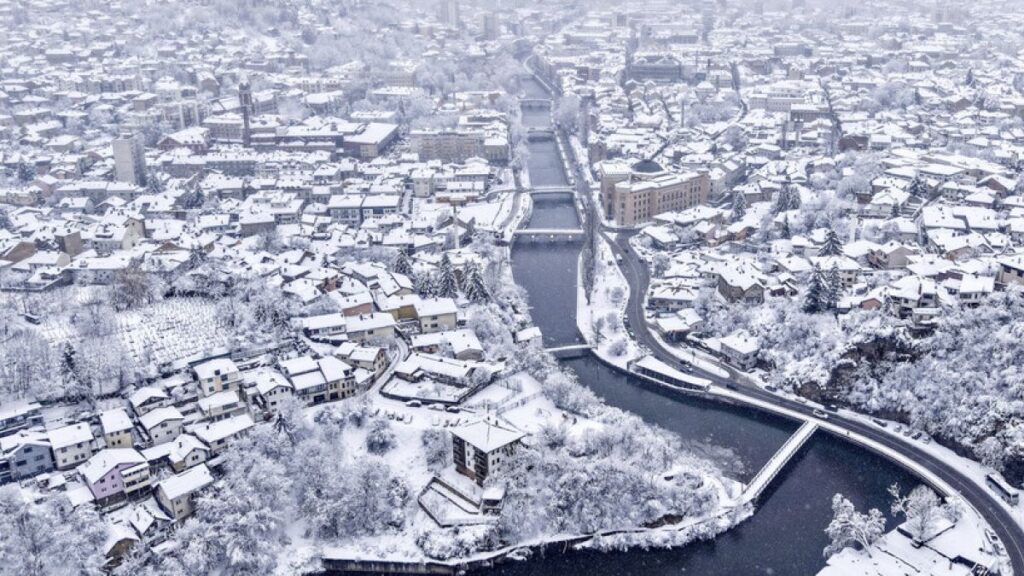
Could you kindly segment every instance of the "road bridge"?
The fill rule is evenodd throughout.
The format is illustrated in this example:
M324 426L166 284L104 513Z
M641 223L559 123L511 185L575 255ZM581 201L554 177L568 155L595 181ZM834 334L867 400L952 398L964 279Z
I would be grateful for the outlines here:
M551 186L536 186L529 189L530 196L557 195L575 195L576 191L574 187L553 185Z
M525 228L514 231L513 235L516 240L535 242L572 242L582 240L584 233L584 229L552 229L530 228Z
M578 345L571 345L548 348L544 351L551 353L558 359L566 359L582 357L591 352L594 348L593 346L586 344L582 344Z

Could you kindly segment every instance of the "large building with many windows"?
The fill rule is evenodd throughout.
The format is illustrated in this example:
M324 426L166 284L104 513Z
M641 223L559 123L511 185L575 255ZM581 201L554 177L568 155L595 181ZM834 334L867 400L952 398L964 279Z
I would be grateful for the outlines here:
M698 172L669 173L654 161L644 160L630 166L620 163L608 162L601 166L601 203L607 217L618 225L630 226L650 221L655 216L662 213L684 210L707 202L710 192L710 179L708 173Z

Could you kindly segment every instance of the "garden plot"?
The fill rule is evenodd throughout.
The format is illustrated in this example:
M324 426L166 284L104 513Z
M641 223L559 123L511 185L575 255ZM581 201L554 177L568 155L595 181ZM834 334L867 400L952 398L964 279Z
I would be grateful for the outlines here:
M136 310L118 313L115 319L117 339L123 347L129 360L139 366L160 365L176 362L218 348L231 345L231 332L217 317L214 304L205 300L196 298L173 298ZM55 346L79 338L76 329L64 318L47 321L40 328L45 337Z

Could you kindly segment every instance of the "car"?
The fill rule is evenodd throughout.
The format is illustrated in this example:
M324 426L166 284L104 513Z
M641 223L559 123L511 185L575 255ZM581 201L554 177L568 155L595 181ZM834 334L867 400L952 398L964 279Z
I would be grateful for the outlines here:
M837 405L833 403L829 403L831 404L826 405L826 410L830 412L836 413L839 409Z
M620 262L620 264L624 262L622 255L617 255L616 259L619 264Z
M813 411L813 415L821 419L828 419L828 414L822 410L820 409L816 409Z
M765 390L774 393L778 391L777 387L773 385L767 385L766 387L765 385Z
M873 422L880 427L885 428L887 427L887 423L884 421L877 418L872 418L872 422Z

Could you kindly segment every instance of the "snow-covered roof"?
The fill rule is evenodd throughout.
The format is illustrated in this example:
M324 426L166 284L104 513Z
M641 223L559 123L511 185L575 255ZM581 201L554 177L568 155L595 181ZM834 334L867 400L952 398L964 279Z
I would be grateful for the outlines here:
M213 477L208 467L204 463L175 476L168 478L157 483L158 490L161 490L168 499L173 500L185 495L193 493L202 489L213 483Z
M501 425L489 419L477 421L467 425L451 429L452 434L468 443L478 450L489 453L520 440L526 434L506 425Z

